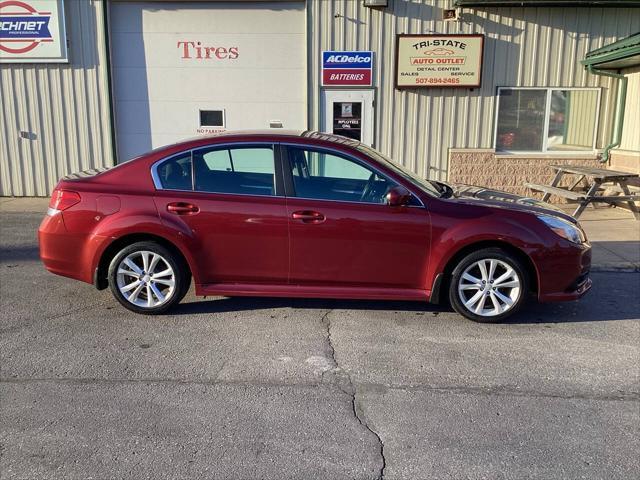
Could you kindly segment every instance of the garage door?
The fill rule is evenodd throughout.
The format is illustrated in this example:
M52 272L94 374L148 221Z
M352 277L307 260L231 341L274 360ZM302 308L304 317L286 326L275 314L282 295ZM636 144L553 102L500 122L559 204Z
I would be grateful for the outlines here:
M282 124L283 128L306 129L305 2L269 2L112 2L110 9L110 32L118 160L122 161L157 147L202 134L225 130L269 128L272 124Z

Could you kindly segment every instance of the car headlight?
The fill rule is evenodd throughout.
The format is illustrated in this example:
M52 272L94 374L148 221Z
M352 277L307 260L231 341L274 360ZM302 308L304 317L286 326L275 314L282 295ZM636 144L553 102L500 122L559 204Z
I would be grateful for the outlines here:
M558 217L546 215L536 215L538 219L539 219L558 235L574 243L579 244L586 242L586 236L580 227Z

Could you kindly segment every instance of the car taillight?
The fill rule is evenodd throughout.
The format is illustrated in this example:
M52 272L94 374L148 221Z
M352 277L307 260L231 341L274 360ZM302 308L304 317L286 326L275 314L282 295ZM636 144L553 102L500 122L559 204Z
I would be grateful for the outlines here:
M80 202L81 199L80 194L74 191L62 190L54 190L49 205L48 214L54 214L63 211Z

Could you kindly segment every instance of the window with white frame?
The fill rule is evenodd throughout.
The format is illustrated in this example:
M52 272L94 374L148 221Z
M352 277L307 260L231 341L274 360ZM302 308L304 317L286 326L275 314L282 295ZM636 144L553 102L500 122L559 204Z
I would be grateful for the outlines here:
M200 127L225 128L225 112L223 108L219 110L199 110L200 123Z
M600 101L600 88L558 88L498 87L497 112L495 135L495 148L497 152L519 152L566 153L591 151L595 149L596 130Z

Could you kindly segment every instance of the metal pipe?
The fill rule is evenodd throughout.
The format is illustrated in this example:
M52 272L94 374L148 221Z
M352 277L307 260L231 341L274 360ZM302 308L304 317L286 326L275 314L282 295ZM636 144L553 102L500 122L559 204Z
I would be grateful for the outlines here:
M626 100L627 87L628 79L625 75L595 68L591 64L587 66L589 73L617 78L619 80L618 85L614 126L613 138L611 142L604 148L600 162L604 163L609 160L610 150L619 146L621 142Z

